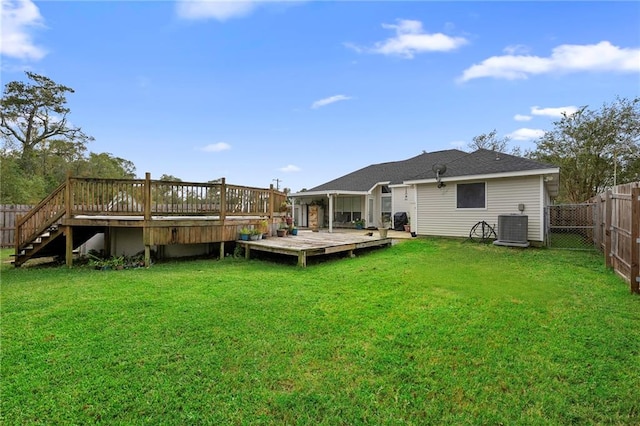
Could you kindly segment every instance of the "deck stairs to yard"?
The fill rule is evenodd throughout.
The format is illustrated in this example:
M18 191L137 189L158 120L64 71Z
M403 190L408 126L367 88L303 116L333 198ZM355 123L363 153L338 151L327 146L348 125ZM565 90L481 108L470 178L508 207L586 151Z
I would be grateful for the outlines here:
M66 235L64 234L63 227L58 224L54 224L29 242L21 246L20 250L13 255L14 259L11 263L17 268L29 260L45 257L64 257L66 245ZM96 234L105 230L100 227L83 227L76 230L73 234L73 247L77 248L86 242Z
M67 181L57 188L51 194L26 214L17 220L17 225L15 246L16 248L12 264L17 267L22 265L29 260L38 258L64 256L66 248L66 237L63 226L61 226L62 220L66 215L68 208L65 202L65 194L67 186ZM73 247L76 248L83 244L97 233L105 231L103 227L82 227L73 232Z

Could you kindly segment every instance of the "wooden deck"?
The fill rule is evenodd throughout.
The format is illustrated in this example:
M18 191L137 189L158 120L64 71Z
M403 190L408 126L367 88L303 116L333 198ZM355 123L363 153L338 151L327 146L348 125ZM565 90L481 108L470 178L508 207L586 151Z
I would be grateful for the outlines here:
M353 254L354 250L372 247L387 246L392 245L392 238L380 238L378 231L373 231L371 236L366 235L367 231L342 233L338 232L331 233L325 232L299 231L297 236L273 237L257 241L237 241L245 250L245 257L249 259L252 251L259 251L294 256L298 257L298 266L305 267L308 257L345 252L349 255Z
M112 179L78 178L67 175L66 180L48 196L26 214L16 220L14 265L18 267L31 258L64 255L68 266L72 266L73 251L97 233L105 233L104 253L110 256L112 231L136 228L141 229L139 242L144 248L146 266L150 264L150 254L153 246L220 243L220 254L224 256L224 243L235 241L241 227L274 229L287 214L279 210L286 205L286 194L274 189L272 185L268 188L257 188L227 184L225 177L216 182L194 183L174 181L153 180L147 172L144 179Z

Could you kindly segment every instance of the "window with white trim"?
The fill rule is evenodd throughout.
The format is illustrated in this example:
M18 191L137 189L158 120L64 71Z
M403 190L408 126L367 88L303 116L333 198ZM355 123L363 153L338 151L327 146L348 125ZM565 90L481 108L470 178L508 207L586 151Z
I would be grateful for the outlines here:
M361 197L356 196L352 197L336 197L334 209L334 222L343 223L348 223L362 218L361 205L362 200Z
M486 208L486 182L476 182L478 183L458 184L456 185L457 193L457 209Z

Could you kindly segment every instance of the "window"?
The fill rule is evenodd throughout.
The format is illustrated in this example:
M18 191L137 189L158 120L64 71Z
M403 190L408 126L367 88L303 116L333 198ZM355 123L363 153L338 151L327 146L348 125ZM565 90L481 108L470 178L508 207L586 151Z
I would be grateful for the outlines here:
M392 200L391 196L382 196L381 199L381 211L382 221L385 222L391 222Z
M341 223L349 223L356 220L361 219L361 197L336 197L334 207L334 222Z
M481 182L479 183L461 184L457 184L457 208L486 208L486 182Z

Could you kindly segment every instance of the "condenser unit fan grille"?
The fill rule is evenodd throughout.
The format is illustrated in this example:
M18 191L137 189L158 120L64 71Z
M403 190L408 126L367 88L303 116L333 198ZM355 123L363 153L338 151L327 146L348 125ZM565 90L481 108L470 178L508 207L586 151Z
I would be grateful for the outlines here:
M514 215L498 215L498 239L493 243L497 245L525 247L529 246L528 239L528 216L524 215L512 214Z

